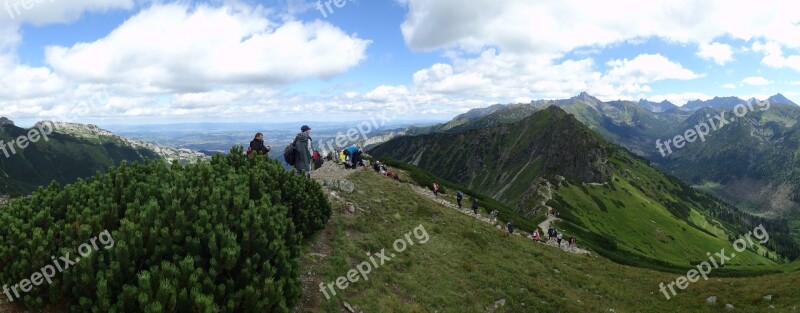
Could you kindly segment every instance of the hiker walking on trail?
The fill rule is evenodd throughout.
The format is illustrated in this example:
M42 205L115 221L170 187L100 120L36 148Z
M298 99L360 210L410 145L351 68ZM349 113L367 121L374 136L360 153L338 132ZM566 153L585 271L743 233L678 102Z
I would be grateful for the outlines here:
M540 234L538 229L539 228L535 229L531 236L532 240L538 242L540 238Z
M255 135L254 139L250 143L248 150L248 156L255 154L256 155L267 155L271 150L271 146L268 145L264 146L264 141L263 134L259 132Z
M490 213L492 225L496 225L497 223L498 210L494 210Z
M303 174L310 178L312 159L314 152L312 143L312 139L310 136L311 128L304 124L301 128L301 132L297 134L293 144L296 149L297 156L295 162L295 169L298 174Z
M473 210L473 214L476 215L478 215L478 201L477 199L473 199L472 205L471 208Z
M457 201L458 207L460 210L462 207L463 194L459 191L457 191L456 197Z
M557 231L557 236L556 236L558 244L558 247L561 247L561 244L563 237L562 233L558 232Z
M576 247L576 238L573 236L571 236L568 241L569 247L574 248Z
M433 192L435 196L438 196L439 186L438 184L434 182L432 186Z
M510 220L507 224L507 236L513 234L513 222L511 221Z

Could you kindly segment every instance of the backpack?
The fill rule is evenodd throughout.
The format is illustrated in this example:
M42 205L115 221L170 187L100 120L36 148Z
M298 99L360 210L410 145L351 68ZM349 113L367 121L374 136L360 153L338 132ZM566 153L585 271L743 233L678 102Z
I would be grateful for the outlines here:
M296 138L292 143L285 148L284 154L284 158L287 164L293 166L295 165L297 160L296 160L299 153L299 151L296 147Z

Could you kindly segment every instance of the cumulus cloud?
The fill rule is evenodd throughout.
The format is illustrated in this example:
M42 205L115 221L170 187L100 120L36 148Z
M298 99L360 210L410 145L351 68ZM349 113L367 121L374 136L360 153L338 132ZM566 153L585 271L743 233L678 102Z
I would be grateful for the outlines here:
M771 42L765 43L757 42L753 44L753 50L764 54L764 58L762 60L762 64L774 68L790 68L800 72L800 55L793 55L785 56L781 47L777 42Z
M728 89L735 89L736 87L736 85L731 83L729 83L724 85L721 87Z
M745 84L753 86L763 86L771 84L772 82L763 77L748 77L741 81Z
M539 1L519 0L493 1L489 0L464 2L456 0L427 1L423 0L409 0L401 2L407 5L409 13L401 28L407 44L413 48L423 50L456 47L474 51L485 46L497 46L505 51L537 53L563 53L579 47L592 46L601 46L640 38L659 37L669 41L685 43L706 43L724 35L734 39L748 40L759 37L791 47L800 47L800 35L795 26L800 16L797 4L776 0L768 0L756 2L746 0L672 1L647 1L625 0L595 1Z
M366 58L366 50L370 42L347 34L330 24L318 21L307 23L294 21L278 24L266 18L259 8L210 7L203 5L193 9L185 5L154 5L130 18L106 37L94 42L77 44L71 47L47 47L46 60L57 72L76 81L87 82L125 83L156 92L188 92L207 91L219 85L236 84L284 84L307 78L330 78L345 72Z
M703 43L699 45L696 55L703 59L710 60L721 66L733 61L733 49L730 45L714 42L710 43Z

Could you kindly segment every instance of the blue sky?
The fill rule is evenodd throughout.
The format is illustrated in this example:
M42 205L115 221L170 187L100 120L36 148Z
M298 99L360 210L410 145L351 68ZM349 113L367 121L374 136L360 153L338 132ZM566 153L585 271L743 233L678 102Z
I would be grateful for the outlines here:
M0 0L0 72L8 73L0 78L0 114L23 124L49 119L106 124L130 123L210 122L356 121L387 112L395 119L446 119L470 109L498 103L515 103L541 99L567 98L585 91L603 100L669 100L681 106L688 100L727 96L766 98L779 92L800 104L800 12L800 5L778 1L641 1L616 0L599 3L590 1L480 0L468 2L448 0L356 0L332 3L330 12L325 1L294 0L181 2L124 0L43 1L27 8L18 0Z

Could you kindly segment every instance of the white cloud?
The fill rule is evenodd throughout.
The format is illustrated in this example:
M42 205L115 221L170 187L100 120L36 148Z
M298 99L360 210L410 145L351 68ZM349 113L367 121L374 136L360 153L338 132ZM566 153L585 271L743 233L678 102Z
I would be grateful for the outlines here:
M499 1L489 0L464 2L457 0L408 0L403 2L408 6L409 12L401 27L406 43L414 49L428 50L455 47L476 52L486 46L496 46L504 51L543 54L563 53L580 47L599 46L656 36L673 42L690 43L707 43L724 36L734 39L749 40L753 38L763 38L791 47L800 47L800 33L795 25L800 18L800 3L789 3L779 0L751 1L747 0L671 1L647 1L625 0L593 1L543 1L515 0Z
M155 5L130 18L106 37L90 43L77 44L71 47L47 47L46 61L60 74L79 82L99 82L128 84L156 92L188 92L207 91L222 84L283 84L306 78L330 78L345 72L366 58L365 51L370 42L347 34L332 25L320 21L308 23L290 21L281 25L267 19L259 8L210 7L202 5L194 9L181 5Z
M791 82L788 84L792 85L796 85L800 86L800 81L793 81L795 82Z
M685 80L689 80L698 78L703 76L697 74L678 63L674 62L659 54L642 54L631 60L626 59L609 61L607 64L611 69L606 76L612 81L619 81L632 80L638 83L647 83L670 79Z
M736 87L736 85L731 83L729 83L724 85L721 87L728 89L735 89Z
M771 84L772 82L763 77L746 77L742 82L742 83L753 86L763 86Z
M800 72L800 55L796 55L784 56L781 46L777 43L773 42L769 42L765 44L759 42L753 43L753 51L764 53L764 57L762 60L762 64L774 68L783 68L787 67Z
M733 61L733 50L731 46L727 44L713 42L711 43L703 43L699 45L697 53L696 53L700 58L708 60L713 60L717 64L721 66L732 61Z

